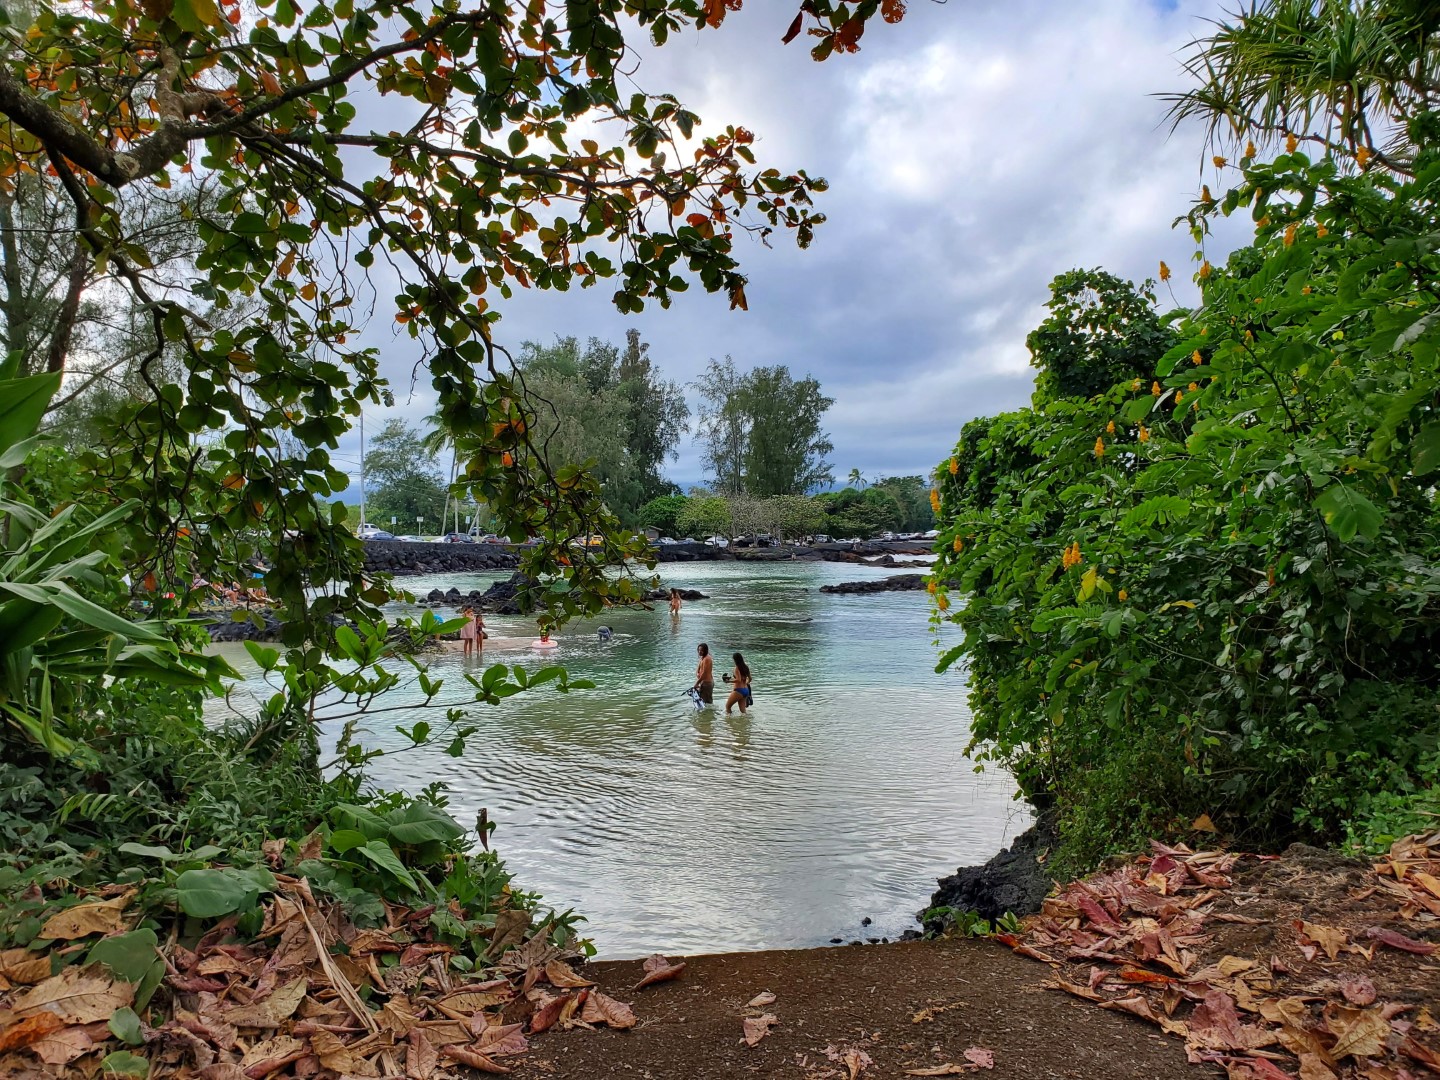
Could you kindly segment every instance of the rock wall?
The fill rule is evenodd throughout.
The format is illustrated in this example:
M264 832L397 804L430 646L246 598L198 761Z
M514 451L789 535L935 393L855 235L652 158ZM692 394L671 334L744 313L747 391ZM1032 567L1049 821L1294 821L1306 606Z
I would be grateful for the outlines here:
M365 569L400 576L422 574L503 570L513 570L518 564L517 556L506 547L498 545L405 542L397 541L365 541Z

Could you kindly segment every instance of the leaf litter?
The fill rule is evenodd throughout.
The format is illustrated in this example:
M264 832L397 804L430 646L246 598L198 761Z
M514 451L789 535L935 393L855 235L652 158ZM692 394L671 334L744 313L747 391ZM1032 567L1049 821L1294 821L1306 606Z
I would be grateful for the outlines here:
M1049 987L1137 1017L1185 1040L1188 1060L1221 1066L1231 1080L1414 1080L1425 1074L1440 1076L1440 1026L1431 1010L1440 1011L1440 901L1440 836L1440 830L1395 841L1388 856L1368 867L1313 849L1296 848L1282 856L1252 856L1153 843L1150 856L1062 887L1016 933L996 936L1015 952L1052 966ZM958 1075L918 1069L908 1075Z
M70 944L83 936L106 935L85 959L50 975L51 955L13 949L0 952L0 1075L22 1077L148 1075L153 1080L264 1080L281 1074L298 1077L401 1077L441 1080L474 1070L505 1075L531 1048L531 1039L552 1028L633 1028L638 1020L630 1005L600 992L568 963L580 953L550 943L547 926L532 927L528 911L502 910L485 953L491 966L469 973L452 970L448 961L459 950L434 936L433 907L413 909L387 904L383 927L358 928L336 903L315 898L304 879L276 874L277 892L263 907L264 924L253 941L237 944L236 917L220 920L189 947L174 942L160 952L150 931L125 932L127 895L72 905L45 925L72 955L85 947ZM685 967L660 958L646 976L653 982L677 977Z

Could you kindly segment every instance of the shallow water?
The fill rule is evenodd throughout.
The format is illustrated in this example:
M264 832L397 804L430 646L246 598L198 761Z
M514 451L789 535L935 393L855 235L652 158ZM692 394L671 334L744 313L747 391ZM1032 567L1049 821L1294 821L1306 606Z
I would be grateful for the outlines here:
M459 672L498 663L562 663L572 676L593 679L598 689L561 695L546 687L473 712L477 730L460 760L429 749L377 760L371 774L381 786L417 790L437 779L449 785L452 813L467 824L483 806L500 823L492 838L522 888L540 891L549 905L580 910L603 957L808 946L843 938L898 936L927 902L936 877L989 857L1029 823L1008 776L992 768L979 775L964 754L969 720L961 671L935 675L936 652L923 592L830 597L817 591L822 584L886 575L886 570L842 565L705 563L661 566L665 584L702 590L710 599L687 603L677 622L664 610L611 612L612 641L598 641L594 621L565 627L558 652L544 656L529 649L533 620L486 616L492 639L479 663L449 651L433 659L432 671L460 690ZM755 703L748 717L723 713L723 684L717 681L717 706L697 713L682 692L692 683L698 641L707 641L716 655L717 677L738 649L753 669ZM419 595L434 587L484 588L494 575L449 575L403 582ZM367 742L391 748L403 742L390 725L413 719L403 713L376 724Z

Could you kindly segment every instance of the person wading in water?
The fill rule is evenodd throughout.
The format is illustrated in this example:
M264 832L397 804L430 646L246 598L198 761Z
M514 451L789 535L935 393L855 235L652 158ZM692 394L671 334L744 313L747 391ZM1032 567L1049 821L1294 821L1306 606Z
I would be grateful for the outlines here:
M692 689L698 694L702 702L708 705L713 704L714 679L713 674L713 659L710 654L708 644L702 642L697 647L697 652L700 658L696 670L696 679Z
M737 652L732 655L735 666L733 675L724 675L725 682L732 682L732 690L725 704L726 715L730 714L732 706L738 704L743 716L753 701L751 686L751 673L741 653Z

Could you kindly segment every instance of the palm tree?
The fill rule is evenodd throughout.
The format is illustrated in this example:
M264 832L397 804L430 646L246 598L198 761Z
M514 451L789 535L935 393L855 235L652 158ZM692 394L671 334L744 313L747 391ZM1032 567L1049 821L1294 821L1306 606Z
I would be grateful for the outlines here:
M850 486L862 489L867 485L864 476L858 468L852 468L849 473L847 480Z
M1292 135L1329 153L1354 157L1361 149L1384 166L1405 173L1413 166L1416 146L1407 132L1408 122L1440 104L1440 51L1434 36L1440 28L1440 13L1424 0L1253 0L1230 21L1215 21L1213 34L1194 40L1186 66L1199 85L1188 92L1169 96L1173 123L1193 117L1205 123L1212 143L1228 145L1254 140L1273 143Z
M441 536L449 531L444 524L449 514L458 470L458 454L453 433L446 427L438 412L426 417L424 423L428 429L421 442L428 453L438 455L448 448L450 455L449 479L446 489L446 500L441 520ZM455 498L455 531L460 533L460 500Z

